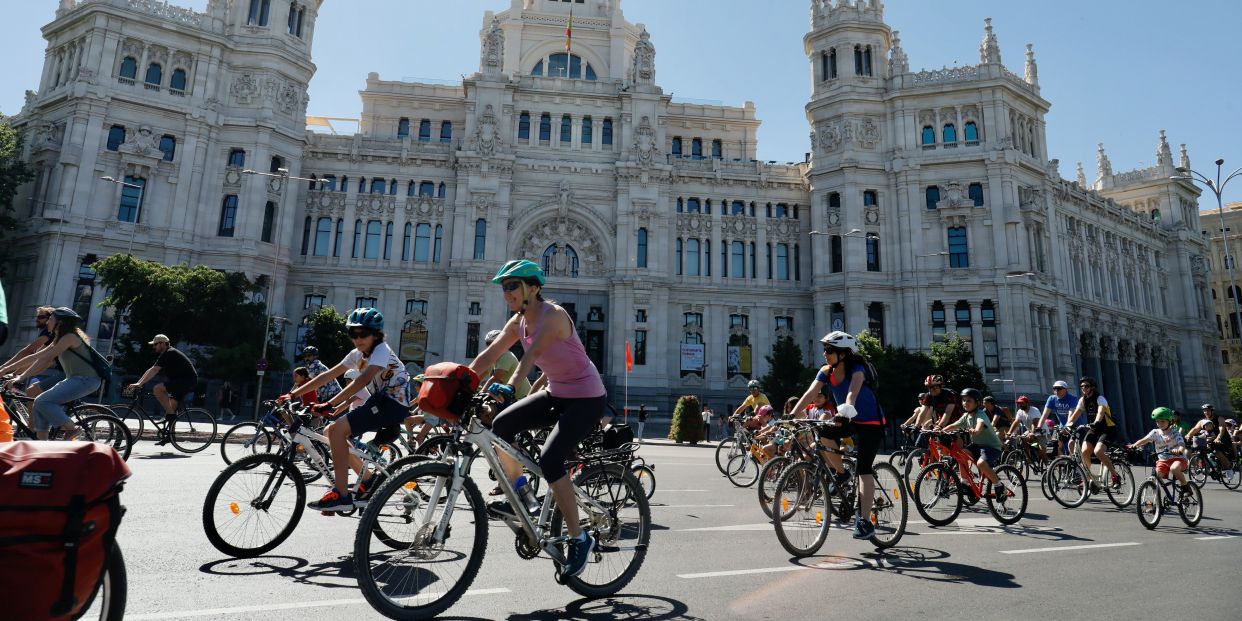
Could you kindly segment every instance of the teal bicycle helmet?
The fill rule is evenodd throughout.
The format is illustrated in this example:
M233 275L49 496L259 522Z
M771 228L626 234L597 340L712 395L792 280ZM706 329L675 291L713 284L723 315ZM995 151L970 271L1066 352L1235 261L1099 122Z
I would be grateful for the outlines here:
M382 331L384 327L384 319L382 314L377 309L368 307L366 308L357 308L350 313L346 321L347 328L361 327L377 331Z
M545 278L543 270L534 262L527 260L511 260L503 265L498 271L492 279L492 283L498 284L507 279L536 280L540 286L545 284Z

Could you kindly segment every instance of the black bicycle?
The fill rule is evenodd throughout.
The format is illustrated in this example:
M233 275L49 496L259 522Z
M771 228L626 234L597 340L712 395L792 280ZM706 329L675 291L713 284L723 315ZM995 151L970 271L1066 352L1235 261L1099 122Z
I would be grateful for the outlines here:
M132 449L133 438L129 429L107 406L76 400L64 405L65 411L78 427L77 440L96 442L111 447L127 460ZM33 426L33 398L8 390L0 390L0 396L10 416L15 439L37 440L38 436ZM63 440L63 432L59 429L51 429L48 440Z
M147 429L145 423L150 423L153 434L148 439L168 439L177 450L186 453L196 453L205 449L214 442L217 436L217 424L214 416L208 410L200 408L188 408L184 405L192 400L193 393L187 394L178 404L172 420L167 419L158 403L148 412L145 406L146 398L152 396L150 390L142 389L125 396L132 398L129 404L117 404L112 410L128 425L137 427L131 430L135 442L142 438Z
M1207 437L1199 437L1192 439L1193 448L1188 456L1189 460L1188 476L1190 481L1198 488L1202 488L1209 478L1221 482L1227 489L1236 490L1242 483L1242 470L1235 463L1231 472L1232 476L1226 477L1216 455L1217 451Z
M1175 507L1187 527L1196 527L1202 518L1203 506L1202 493L1198 486L1189 484L1182 486L1173 482L1171 472L1168 478L1159 477L1153 462L1151 474L1138 490L1136 507L1140 523L1148 529L1154 529L1159 523L1164 512L1171 511Z

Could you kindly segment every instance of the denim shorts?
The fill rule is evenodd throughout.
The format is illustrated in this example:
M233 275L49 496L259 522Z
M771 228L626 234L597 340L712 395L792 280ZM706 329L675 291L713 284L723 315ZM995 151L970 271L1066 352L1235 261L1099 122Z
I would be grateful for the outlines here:
M984 446L973 445L968 447L973 456L977 459L982 455L988 465L992 466L997 464L1001 457L1002 453L1001 449Z
M378 392L370 397L361 405L349 411L345 416L345 420L349 423L351 435L355 437L367 432L376 431L403 422L409 415L408 407L396 401L383 392Z

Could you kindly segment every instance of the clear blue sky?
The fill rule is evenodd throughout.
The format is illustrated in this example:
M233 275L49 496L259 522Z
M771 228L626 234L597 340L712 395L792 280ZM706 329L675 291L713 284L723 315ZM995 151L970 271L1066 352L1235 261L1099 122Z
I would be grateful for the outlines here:
M1242 0L1038 0L996 2L984 0L886 0L886 21L899 32L913 69L977 63L983 17L992 17L1006 66L1021 75L1025 42L1034 42L1043 96L1053 104L1046 123L1050 157L1061 159L1061 175L1073 179L1075 161L1083 160L1089 180L1094 178L1096 142L1104 142L1116 172L1154 164L1158 130L1166 129L1176 157L1178 143L1187 143L1194 168L1207 173L1218 156L1234 168L1242 165L1242 40L1236 31L1242 22ZM628 20L646 24L657 50L657 79L666 91L684 97L719 100L735 105L754 100L763 125L759 135L759 157L766 160L799 161L809 148L804 109L810 80L801 40L808 26L807 0L620 0ZM317 25L315 52L318 73L311 85L310 114L358 117L361 107L357 94L371 70L390 80L408 76L454 80L478 70L478 36L483 10L506 10L509 0L325 0ZM0 93L0 112L11 114L20 110L24 90L37 86L45 44L38 29L53 17L55 1L44 0L7 6L10 58L29 60L8 65L6 87ZM1227 193L1226 200L1242 201L1242 178ZM202 9L207 0L174 0L175 4Z

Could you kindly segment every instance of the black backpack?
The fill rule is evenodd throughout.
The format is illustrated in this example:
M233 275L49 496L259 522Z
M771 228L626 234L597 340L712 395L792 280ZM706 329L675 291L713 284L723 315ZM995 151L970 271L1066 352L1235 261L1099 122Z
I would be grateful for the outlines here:
M69 351L73 353L83 360L89 363L102 380L101 386L104 394L109 392L112 380L112 366L103 355L83 340L82 345L86 347L88 354L83 354L77 349L69 348Z

